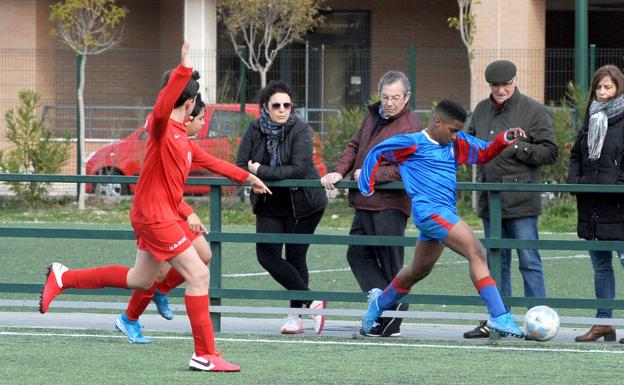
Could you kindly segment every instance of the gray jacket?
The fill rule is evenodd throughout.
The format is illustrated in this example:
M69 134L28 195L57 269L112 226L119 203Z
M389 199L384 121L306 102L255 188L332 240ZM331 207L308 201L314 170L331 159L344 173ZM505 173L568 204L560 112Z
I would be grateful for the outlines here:
M520 141L504 150L499 156L487 164L479 165L477 169L477 181L489 183L501 182L506 183L540 183L540 166L554 163L558 156L558 148L555 141L551 117L545 107L540 103L522 94L516 89L512 97L505 102L501 109L497 108L491 98L486 99L477 104L472 117L468 132L482 140L491 141L501 132L509 128L520 127L525 131L527 136L525 140ZM523 192L503 192L501 196L502 202L502 218L516 218L541 215L541 203L539 193ZM478 215L483 218L489 218L488 192L478 192Z

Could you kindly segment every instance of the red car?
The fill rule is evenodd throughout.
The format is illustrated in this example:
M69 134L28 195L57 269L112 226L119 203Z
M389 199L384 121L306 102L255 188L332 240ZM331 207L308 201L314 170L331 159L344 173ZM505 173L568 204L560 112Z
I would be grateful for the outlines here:
M247 105L245 110L247 114L241 124L240 117L240 104L215 104L206 106L205 124L193 140L204 150L212 155L225 160L233 162L235 155L234 151L240 141L240 133L246 129L249 121L256 119L259 115L259 107L255 104ZM144 127L140 127L127 137L104 146L89 155L87 159L86 168L87 175L124 175L129 176L138 175L142 166L145 153L147 134ZM86 192L110 196L127 195L134 191L135 185L115 183L105 184L98 184L87 183ZM324 175L327 171L318 150L320 142L315 136L314 162L320 174ZM194 185L185 185L185 194L204 194L210 191L210 186ZM199 177L215 177L216 175L202 168L192 167L190 176Z

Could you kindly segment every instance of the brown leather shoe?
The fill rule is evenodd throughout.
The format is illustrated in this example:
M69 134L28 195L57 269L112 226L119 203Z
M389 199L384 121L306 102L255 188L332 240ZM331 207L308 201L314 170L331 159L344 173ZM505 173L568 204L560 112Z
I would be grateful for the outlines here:
M576 342L592 342L597 340L604 337L604 341L616 341L616 331L614 327L610 325L593 325L589 331L581 336L577 336L575 339ZM624 343L624 338L619 342Z

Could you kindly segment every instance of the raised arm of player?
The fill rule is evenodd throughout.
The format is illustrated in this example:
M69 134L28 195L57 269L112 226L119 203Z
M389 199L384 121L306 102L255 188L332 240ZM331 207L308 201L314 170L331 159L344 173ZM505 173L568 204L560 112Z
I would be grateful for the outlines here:
M417 149L414 139L414 133L394 136L374 146L367 155L363 163L358 180L358 187L361 193L366 196L371 196L374 192L375 176L381 163L385 160L394 163L401 163L408 159Z
M502 132L491 142L484 141L462 131L459 131L455 140L455 156L458 164L464 164L487 163L501 153L506 147L515 142L516 138L525 136L524 131L519 128L513 128Z
M177 100L179 98L191 77L193 70L190 62L189 49L189 43L185 41L182 46L181 51L181 64L176 67L172 72L166 86L160 91L151 116L147 129L151 136L152 140L159 140L165 132L169 118Z
M257 194L272 193L268 187L258 178L249 172L233 164L213 156L205 152L201 148L191 141L190 143L192 152L192 162L206 169L219 174L239 184L243 183L246 181L250 182L252 188Z

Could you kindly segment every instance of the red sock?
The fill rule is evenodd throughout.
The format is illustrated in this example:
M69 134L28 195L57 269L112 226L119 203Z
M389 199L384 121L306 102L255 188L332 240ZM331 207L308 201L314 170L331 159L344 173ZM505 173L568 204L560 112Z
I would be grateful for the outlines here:
M194 344L195 354L198 356L209 354L215 354L216 350L214 338L214 333L209 311L209 300L208 295L198 296L193 296L185 295L185 303L187 312L191 325L192 332L194 340Z
M63 288L97 289L99 288L110 287L128 288L127 281L127 275L131 267L115 265L104 266L81 270L67 270L62 276Z
M169 270L167 274L157 287L157 288L161 294L168 294L170 290L179 286L185 281L184 277L172 267Z
M152 300L157 283L154 283L150 289L144 291L138 290L134 290L126 309L125 313L128 319L135 321L143 314L146 308Z

